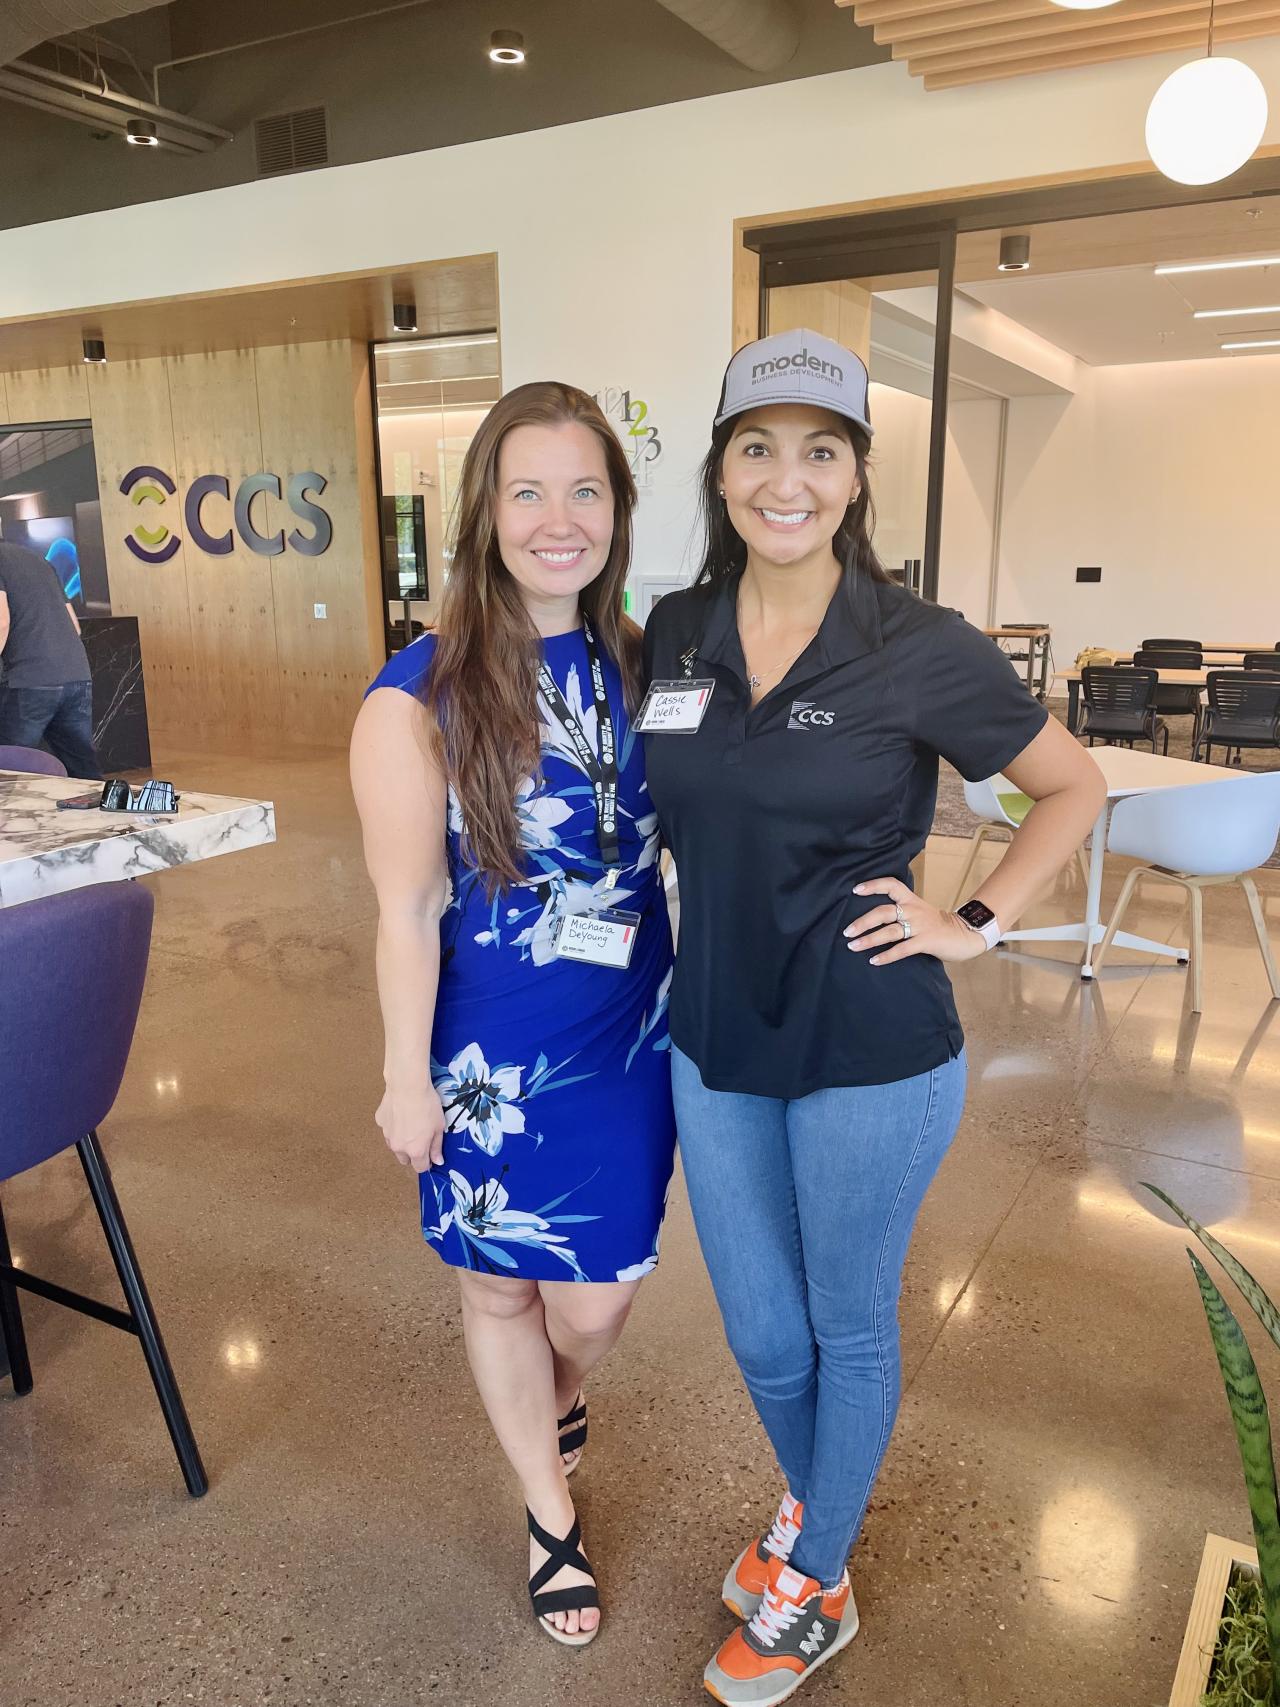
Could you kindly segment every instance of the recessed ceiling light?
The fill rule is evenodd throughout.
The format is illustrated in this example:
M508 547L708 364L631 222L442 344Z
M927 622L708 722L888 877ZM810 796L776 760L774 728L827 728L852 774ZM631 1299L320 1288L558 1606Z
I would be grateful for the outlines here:
M1223 350L1236 350L1280 347L1280 337L1268 339L1243 341L1224 343L1219 347Z
M154 148L160 144L155 123L148 119L132 118L127 121L125 140L129 145Z
M418 331L418 326L415 302L411 299L393 304L393 323L395 330L399 332L412 333Z
M519 32L511 30L496 30L491 34L488 51L489 59L497 64L508 65L524 63L526 57L523 37Z
M1275 266L1280 266L1280 256L1186 264L1165 264L1157 265L1154 270L1157 276L1162 276L1223 270L1231 270Z
M1193 318L1198 320L1268 314L1280 314L1280 305L1271 304L1249 307L1194 311Z
M410 343L396 343L379 350L379 354L398 355L411 352L440 350L482 345L496 344L498 340L496 333L465 337L428 339Z

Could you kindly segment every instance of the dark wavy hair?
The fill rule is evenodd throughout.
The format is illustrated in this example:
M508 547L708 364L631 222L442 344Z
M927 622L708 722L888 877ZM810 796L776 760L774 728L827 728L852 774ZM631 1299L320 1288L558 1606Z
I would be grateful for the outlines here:
M437 647L424 696L437 755L458 800L464 821L463 856L484 875L490 898L526 876L515 803L519 783L540 768L541 732L536 705L541 641L515 581L502 560L496 537L497 459L506 436L518 426L578 423L593 433L601 445L614 502L612 542L603 569L578 596L602 648L619 667L628 708L634 715L641 691L641 632L622 607L630 559L636 488L625 452L595 400L578 388L555 382L534 382L507 392L488 414L467 450L462 473L455 552L442 604Z
M702 539L700 568L694 584L711 586L736 577L746 565L746 544L734 528L719 492L723 456L741 417L734 416L713 429L711 444L699 473L699 510ZM860 487L858 499L850 506L832 540L832 551L848 574L863 574L873 581L891 582L872 545L875 522L875 508L868 477L870 436L860 425L840 417L840 429L853 448Z

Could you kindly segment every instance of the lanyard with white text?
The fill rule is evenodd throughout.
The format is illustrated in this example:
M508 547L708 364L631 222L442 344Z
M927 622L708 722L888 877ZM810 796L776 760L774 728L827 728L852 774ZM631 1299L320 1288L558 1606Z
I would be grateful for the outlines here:
M605 886L612 890L618 880L621 857L618 830L618 770L614 729L600 657L589 621L584 613L582 620L583 635L590 667L600 744L599 756L594 752L580 723L571 710L544 660L539 671L540 688L549 708L568 734L580 762L592 782L597 808L597 833L600 855L606 871Z

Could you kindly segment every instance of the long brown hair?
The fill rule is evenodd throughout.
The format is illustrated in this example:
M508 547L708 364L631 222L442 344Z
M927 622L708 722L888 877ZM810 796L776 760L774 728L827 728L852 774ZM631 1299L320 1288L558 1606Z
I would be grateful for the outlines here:
M496 520L497 469L502 442L517 426L580 423L601 442L614 503L612 543L603 569L579 596L601 648L620 668L628 710L634 714L641 688L641 633L623 610L623 593L631 556L636 486L622 447L596 402L580 389L556 382L534 382L507 392L489 413L467 451L462 472L455 551L442 604L437 645L424 696L436 751L462 811L465 860L483 873L490 897L526 875L514 799L522 779L540 774L541 730L537 710L537 679L542 652L539 634L498 548Z

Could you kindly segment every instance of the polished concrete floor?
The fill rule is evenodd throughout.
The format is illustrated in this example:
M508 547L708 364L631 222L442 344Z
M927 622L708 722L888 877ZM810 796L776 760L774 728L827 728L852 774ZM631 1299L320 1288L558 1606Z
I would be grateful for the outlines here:
M381 1049L372 964L373 911L340 756L320 753L270 760L161 752L156 769L184 786L275 798L279 844L158 877L156 945L131 1066L104 1139L213 1481L204 1501L187 1500L136 1345L105 1327L32 1299L26 1306L37 1389L21 1401L0 1381L0 1698L10 1707L329 1707L490 1704L661 1707L699 1701L702 1663L730 1626L717 1596L725 1564L778 1498L763 1439L724 1347L681 1193L675 1191L661 1269L643 1288L631 1329L593 1386L593 1442L574 1486L606 1602L606 1628L593 1648L569 1653L536 1633L527 1608L521 1504L467 1379L451 1277L420 1242L414 1189L373 1128ZM1280 1292L1280 1004L1272 1004L1239 894L1210 892L1205 1015L1188 1016L1183 971L1118 956L1095 987L1082 984L1068 961L1001 952L957 971L972 1062L971 1100L961 1132L924 1209L905 1280L905 1403L853 1569L864 1632L806 1688L807 1700L893 1707L1153 1707L1166 1700L1204 1533L1250 1534L1227 1409L1180 1231L1149 1209L1139 1182L1156 1180L1224 1236L1264 1283ZM73 1156L8 1184L4 1203L17 1253L32 1270L111 1296L115 1285ZM939 838L925 854L924 892L945 902L964 844ZM1155 937L1181 928L1173 893L1151 892L1130 927ZM1079 877L1068 871L1034 916L1079 916ZM1280 938L1280 876L1264 874L1272 938Z

